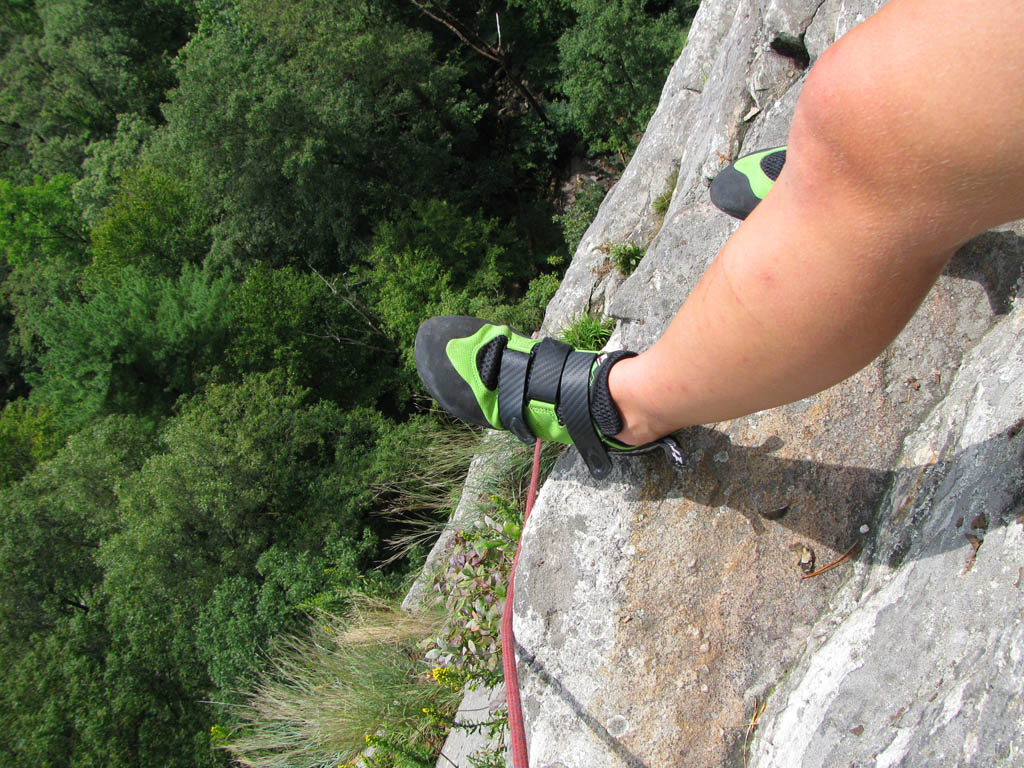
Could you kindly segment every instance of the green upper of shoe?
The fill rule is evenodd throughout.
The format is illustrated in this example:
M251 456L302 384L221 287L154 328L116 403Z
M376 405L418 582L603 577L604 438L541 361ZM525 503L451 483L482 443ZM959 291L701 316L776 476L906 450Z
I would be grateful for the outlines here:
M452 339L447 343L445 352L452 365L473 392L485 417L493 428L502 429L499 417L498 392L488 388L482 380L478 366L478 352L485 346L497 338L504 336L508 339L506 348L527 354L542 340L524 337L506 326L489 324L483 326L470 336ZM526 421L534 435L542 440L557 442L572 445L573 441L564 425L560 422L554 404L540 401L529 401L526 405ZM598 435L605 444L619 452L628 452L642 447L624 444L598 431ZM600 354L586 350L579 351Z
M747 178L752 193L759 199L763 199L774 185L775 179L766 174L762 161L767 157L773 155L785 155L786 147L767 149L766 150L748 155L736 161L733 168Z
M453 367L471 388L488 422L496 429L502 429L499 419L498 391L488 389L481 378L477 363L477 356L480 349L498 337L505 336L508 340L506 349L528 354L541 339L532 339L519 335L506 326L487 324L469 337L451 339L446 346L446 353ZM530 400L525 407L525 419L532 432L540 439L568 444L573 443L565 427L559 421L554 404Z

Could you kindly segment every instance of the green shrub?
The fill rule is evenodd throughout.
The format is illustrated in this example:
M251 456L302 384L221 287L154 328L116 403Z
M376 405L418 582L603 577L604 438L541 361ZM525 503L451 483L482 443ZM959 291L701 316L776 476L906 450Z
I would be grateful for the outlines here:
M635 270L644 256L645 250L631 242L612 245L610 249L609 256L615 267L624 275L631 275Z
M441 683L441 676L461 683L493 685L502 680L500 626L509 575L521 532L523 509L532 467L532 452L506 433L484 443L490 453L484 464L484 476L477 478L479 491L486 491L485 501L470 509L455 536L455 545L446 562L433 578L435 607L443 616L443 621L434 635L422 644L427 660L435 665L434 676ZM556 443L547 443L542 451L540 476L543 481L563 447Z
M591 350L600 350L608 340L614 330L615 324L615 319L586 314L582 314L571 321L570 325L563 329L559 335L560 339L578 349Z
M493 686L502 681L500 629L507 581L521 532L521 520L518 509L506 499L493 494L486 514L465 529L457 532L446 572L440 578L437 585L444 597L445 619L443 630L424 644L427 659L445 668L454 669L465 679Z
M193 193L181 180L147 167L125 174L113 203L100 215L90 234L93 262L85 271L86 290L96 290L105 281L116 281L123 269L133 266L148 274L176 276L184 263L200 263L210 246L210 239L206 233L207 217L193 198Z
M54 456L63 445L62 435L51 413L42 407L20 399L6 404L0 412L0 488L7 486L30 472L38 463Z
M475 768L505 768L506 764L505 759L505 751L503 747L497 747L493 748L479 750L468 756L469 763Z
M430 749L426 745L418 746L409 746L407 740L408 734L394 734L385 731L374 734L367 734L365 740L367 745L372 748L373 752L363 757L361 765L367 768L433 768L436 760L435 750Z
M523 297L516 302L495 304L492 297L485 295L476 296L468 302L468 314L489 319L496 323L509 325L523 332L529 332L541 326L546 307L557 290L561 281L558 275L551 273L545 273L531 280Z

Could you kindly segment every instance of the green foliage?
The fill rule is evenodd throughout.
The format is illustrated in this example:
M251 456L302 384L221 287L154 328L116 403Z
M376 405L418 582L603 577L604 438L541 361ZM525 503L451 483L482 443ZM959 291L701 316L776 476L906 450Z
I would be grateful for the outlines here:
M527 332L539 328L543 320L545 310L561 283L560 277L552 273L545 273L531 280L523 297L514 303L498 304L486 300L486 297L475 299L470 306L470 314L481 317L491 318L494 322L502 323Z
M631 275L639 264L645 253L644 249L630 241L626 243L619 243L611 246L609 252L609 257L616 269L624 275Z
M72 198L73 177L59 174L46 182L37 177L31 184L19 185L0 178L0 219L5 223L0 229L0 253L6 263L0 265L0 274L7 274L2 288L13 315L12 345L26 358L37 351L43 324L53 304L77 297L82 268L88 261L88 237L78 209Z
M577 191L573 202L564 213L555 217L555 221L562 226L564 239L568 249L570 258L574 255L587 229L593 221L606 194L604 188L597 183L589 182L581 185Z
M381 322L344 277L328 278L287 267L275 269L257 264L247 275L232 297L231 307L233 339L227 354L227 361L238 370L245 372L283 369L291 381L343 405L370 404L381 394L396 387L394 365L399 353L390 338L380 329Z
M457 65L438 61L427 33L406 27L391 18L386 8L359 3L311 2L302 4L241 0L226 4L228 23L204 23L179 58L180 84L165 108L169 125L154 146L154 158L173 167L189 156L188 175L203 205L219 212L213 252L224 260L267 261L275 265L311 263L323 271L337 271L339 260L350 261L358 238L369 235L372 223L386 210L403 208L410 200L435 194L451 184L452 149L473 137L478 111L473 97L459 89Z
M187 265L176 279L148 275L133 266L119 271L116 282L102 281L88 301L75 301L53 307L41 323L44 351L39 374L32 375L33 401L47 405L61 424L73 429L104 413L125 412L156 417L165 415L179 396L194 392L223 355L229 339L231 275L216 275Z
M94 593L100 582L100 571L93 557L100 542L117 530L116 486L139 467L152 447L137 421L128 417L111 417L74 436L53 460L44 463L18 483L0 492L3 535L0 545L0 593L0 616L6 637L25 637L52 626L77 611L87 613L95 600Z
M220 685L240 685L254 673L259 653L277 633L289 630L326 592L341 600L346 589L369 588L374 580L362 578L376 551L376 538L362 523L360 512L370 493L359 484L358 470L380 426L374 412L343 412L327 403L309 404L306 393L273 374L252 376L237 385L211 385L202 396L189 400L160 434L164 451L154 456L119 490L121 528L102 543L95 557L103 568L107 623L111 646L120 649L121 672L137 690L161 690L187 708L188 721L178 730L206 743L203 702ZM146 719L139 707L153 706L144 697L125 704L127 714Z
M14 669L0 700L0 722L23 734L16 751L20 764L129 765L147 762L176 766L209 764L206 701L217 687L231 688L254 676L260 654L276 633L289 630L303 616L322 607L339 608L348 594L392 592L397 578L366 573L378 550L377 536L362 523L362 511L371 496L359 478L382 424L374 411L342 412L326 403L308 404L305 392L287 385L280 374L251 377L240 385L217 385L187 402L163 430L158 454L138 419L116 415L72 437L68 446L0 495L0 585L1 655ZM30 640L42 632L48 639L41 645Z
M6 739L14 764L124 766L151 759L165 765L201 764L190 751L186 712L173 724L159 712L177 698L173 685L165 679L151 679L149 688L141 688L130 664L125 667L127 649L111 641L106 622L103 568L96 558L100 545L122 527L117 511L119 486L139 469L154 447L138 420L121 416L107 419L74 436L55 458L38 466L34 472L2 494L4 548L0 552L4 577L0 613L3 628L2 653L13 671L0 699L0 715L6 735L18 734L18 740Z
M655 107L667 72L682 43L684 32L683 23L693 14L677 8L662 16L648 15L644 0L569 0L578 14L576 26L564 34L559 41L562 74L561 89L569 100L569 111L573 124L594 151L631 152Z
M473 296L502 296L506 294L508 280L518 266L509 238L496 219L481 219L464 215L454 206L446 202L434 200L426 202L415 202L402 215L380 225L374 239L371 253L372 269L368 278L378 299L374 307L384 326L397 340L400 346L410 355L416 331L422 321L433 315L468 313Z
M62 436L56 425L51 413L44 409L29 404L24 400L17 400L7 404L0 413L0 488L6 487L31 471L38 463L54 456L63 443Z
M219 564L254 574L259 555L276 544L300 551L320 551L324 542L335 536L356 541L364 535L360 512L370 497L370 489L360 489L358 465L369 457L384 420L368 408L343 411L329 402L308 403L308 392L288 383L280 372L247 376L240 384L209 385L202 394L187 401L160 434L167 451L148 463L138 485L133 486L127 513L140 515L139 526L170 526L175 530L207 531L207 535L182 539L182 546L200 548L219 545L225 550L217 555ZM164 533L150 538L158 541Z
M191 23L188 3L166 0L132 4L111 0L35 0L30 11L22 4L0 62L0 141L5 148L0 165L3 175L25 183L38 173L46 177L59 173L78 173L88 142L112 133L121 114L134 113L156 116L159 99L172 82L168 56L186 40Z
M437 586L444 597L445 622L440 632L423 644L428 660L457 670L467 678L491 686L502 680L500 627L507 581L521 532L521 516L516 508L500 496L492 496L486 512L468 529L457 532L446 572L437 579Z
M205 224L188 190L178 181L152 168L144 168L124 176L118 195L90 231L93 261L86 273L86 282L90 289L103 282L116 283L123 269L134 267L148 274L171 276L177 275L185 264L201 262L209 246Z
M498 748L479 750L468 757L469 763L474 768L506 768L505 750L502 746Z
M368 532L358 541L335 537L326 542L322 554L307 550L297 553L277 544L264 552L256 562L258 581L233 575L219 584L201 610L195 633L205 641L198 647L212 684L226 700L253 681L264 663L263 651L279 633L287 631L305 616L326 612L343 612L350 600L365 594L384 596L394 593L396 580L377 571L366 571L364 566L378 554L377 538Z
M514 246L511 233L496 220L462 215L455 206L442 201L414 202L403 216L379 226L371 252L372 268L367 277L370 293L377 297L374 310L403 353L407 374L411 381L413 368L412 349L416 331L422 321L434 315L463 314L485 317L523 329L539 327L547 303L557 288L560 279L554 274L542 274L531 280L520 298L514 296L521 291L512 277L522 274L528 257Z
M141 115L130 113L119 115L116 132L109 137L92 141L86 148L86 156L82 164L82 175L74 187L74 199L81 209L84 220L92 226L96 223L105 209L112 203L121 191L121 183L125 175L138 166L141 154L155 133L156 127L152 121Z
M0 16L3 20L0 30L0 55L6 53L12 41L21 35L39 33L39 19L35 12L35 0L1 0L0 5Z
M434 750L423 746L418 748L409 746L405 734L398 734L392 735L387 732L379 733L373 734L367 734L365 740L368 747L372 748L373 754L363 759L364 764L369 768L432 768L435 764Z
M14 328L14 318L10 311L2 291L0 289L0 406L24 394L26 389L26 385L22 377L22 367L16 357L15 350L12 349L11 338ZM7 271L0 264L0 276ZM0 288L2 288L2 279L0 279Z
M124 528L118 509L121 488L141 467L155 446L138 420L118 415L95 424L70 439L66 447L19 482L0 492L0 655L6 670L5 685L0 692L0 723L3 727L5 752L12 765L95 766L130 766L142 763L181 766L210 765L206 750L196 752L192 735L201 724L201 678L188 685L161 670L150 671L137 647L118 634L122 628L108 614L109 594L100 549ZM153 604L141 603L134 609L148 620L157 645L174 635L154 622ZM186 591L189 584L177 584L172 571L167 584ZM184 656L182 675L194 673Z
M559 338L577 349L596 351L602 349L607 342L615 328L615 318L603 317L585 313L574 318L567 327L560 332Z
M88 240L79 213L71 194L74 178L64 173L46 181L37 176L30 184L19 185L0 178L0 215L5 223L0 232L0 251L10 267L23 267L35 261L48 262L68 261L73 264L82 263Z

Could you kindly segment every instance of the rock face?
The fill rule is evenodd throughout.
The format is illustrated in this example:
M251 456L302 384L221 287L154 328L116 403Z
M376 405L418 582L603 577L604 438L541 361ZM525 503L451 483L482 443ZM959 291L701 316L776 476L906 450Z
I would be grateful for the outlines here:
M944 400L906 441L894 480L877 517L870 564L843 590L833 611L815 629L813 638L784 685L771 698L764 717L766 726L755 742L753 766L928 765L1018 766L1024 764L1021 726L1024 720L1024 486L1022 481L1024 390L1024 317L1018 310L991 329L964 362Z
M659 456L619 463L608 481L593 481L575 452L566 452L542 490L524 535L516 591L516 636L531 765L540 768L756 766L1024 766L1024 477L1024 299L1017 299L1024 249L1021 222L976 238L959 252L908 327L880 358L843 384L790 406L680 433L688 467L677 473ZM878 8L869 0L705 0L635 156L582 241L562 287L547 310L544 332L552 333L582 311L601 311L621 321L608 348L642 349L654 342L737 224L707 201L709 179L741 153L783 143L806 69L829 44ZM608 268L605 245L631 240L648 248L637 271L625 280ZM663 220L651 208L678 169L673 201ZM813 579L801 576L849 553L853 558Z

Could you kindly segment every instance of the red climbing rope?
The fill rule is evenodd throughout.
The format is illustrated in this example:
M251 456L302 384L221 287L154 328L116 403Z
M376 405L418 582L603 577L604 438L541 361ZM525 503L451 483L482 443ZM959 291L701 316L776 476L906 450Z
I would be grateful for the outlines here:
M512 623L513 615L514 589L515 574L521 548L521 542L514 558L506 595L501 627L503 666L510 731L512 758L514 768L528 768L528 759L524 724L519 689L515 650L515 642ZM524 526L531 512L537 492L541 451L541 442L538 438L535 444L531 479L524 514Z

